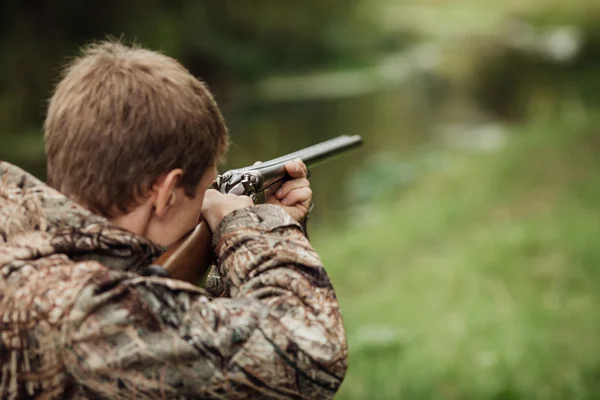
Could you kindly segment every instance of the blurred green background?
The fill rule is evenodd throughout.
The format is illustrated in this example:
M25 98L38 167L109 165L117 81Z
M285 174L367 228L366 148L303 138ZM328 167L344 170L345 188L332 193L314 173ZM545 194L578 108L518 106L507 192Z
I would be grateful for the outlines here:
M0 158L17 164L44 178L44 159L41 129L45 106L62 65L84 44L112 35L162 51L179 59L214 91L228 121L234 143L225 167L236 167L271 158L343 134L362 134L366 146L312 171L316 205L311 227L312 240L327 266L339 296L349 339L350 369L337 399L600 399L600 212L600 2L594 0L319 0L291 1L245 0L19 1L0 1Z

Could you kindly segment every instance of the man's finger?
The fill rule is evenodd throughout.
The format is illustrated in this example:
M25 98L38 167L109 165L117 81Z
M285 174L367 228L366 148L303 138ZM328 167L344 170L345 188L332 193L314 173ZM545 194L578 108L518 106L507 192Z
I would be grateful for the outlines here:
M286 170L289 175L293 178L303 178L307 177L308 173L308 170L305 164L300 160L295 160L287 163L285 165Z
M301 204L309 201L312 197L312 190L308 187L300 187L302 188L295 189L289 192L287 196L281 200L281 204L288 206L292 206L297 204Z
M261 162L263 161L256 161L253 165L255 166L263 163Z
M282 199L287 196L290 191L296 189L303 187L310 187L310 182L305 178L301 178L290 180L286 182L275 192L274 196L278 199Z

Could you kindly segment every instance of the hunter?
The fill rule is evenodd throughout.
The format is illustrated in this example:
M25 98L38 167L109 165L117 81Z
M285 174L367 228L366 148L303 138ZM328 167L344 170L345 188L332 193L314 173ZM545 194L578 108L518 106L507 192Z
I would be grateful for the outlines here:
M285 167L292 178L264 205L254 205L248 197L222 194L209 188L229 144L228 132L222 116L209 90L177 61L161 53L108 40L87 47L66 68L50 100L44 125L47 185L16 166L0 161L0 399L81 399L329 399L338 391L347 370L347 343L338 301L319 257L307 239L301 224L308 212L312 196L303 162L291 162ZM189 283L169 278L166 271L149 267L160 254L194 228L201 218L209 224L213 237L218 283L203 289Z

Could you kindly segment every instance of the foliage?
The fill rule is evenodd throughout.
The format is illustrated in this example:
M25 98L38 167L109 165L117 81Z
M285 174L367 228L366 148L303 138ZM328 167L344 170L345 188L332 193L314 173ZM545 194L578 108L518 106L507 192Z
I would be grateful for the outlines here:
M78 48L92 41L104 39L111 35L129 42L134 41L151 48L160 50L180 60L196 75L207 81L216 92L224 91L230 83L254 79L274 72L299 71L309 68L348 63L366 62L381 50L380 36L369 11L372 0L310 0L298 2L259 0L177 0L173 1L159 0L122 2L111 0L78 2L73 0L22 2L7 0L0 18L0 123L4 131L17 133L32 126L39 127L45 106L44 99L50 95L53 83L58 77L58 71L68 57L76 56Z
M562 118L534 122L516 130L507 148L495 154L446 154L445 170L429 173L399 199L372 207L369 220L360 219L342 231L318 231L312 238L331 274L340 299L349 336L350 370L338 399L469 399L591 399L599 390L600 342L596 339L600 326L600 296L596 288L600 280L600 253L596 241L600 234L597 212L600 183L597 154L600 149L598 118L583 119L575 114Z

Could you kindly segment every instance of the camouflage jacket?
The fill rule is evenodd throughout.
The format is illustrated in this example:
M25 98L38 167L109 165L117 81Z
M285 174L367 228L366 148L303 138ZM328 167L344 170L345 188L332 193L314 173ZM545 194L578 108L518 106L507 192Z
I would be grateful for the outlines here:
M226 295L214 299L208 292L183 282L156 276L144 276L143 271L163 250L145 239L110 225L107 220L91 213L21 170L7 163L0 163L0 398L85 399L172 399L323 399L332 397L342 382L347 367L347 345L338 302L319 258L297 224L279 207L263 205L236 211L225 218L214 236L214 246L219 259L217 267Z

